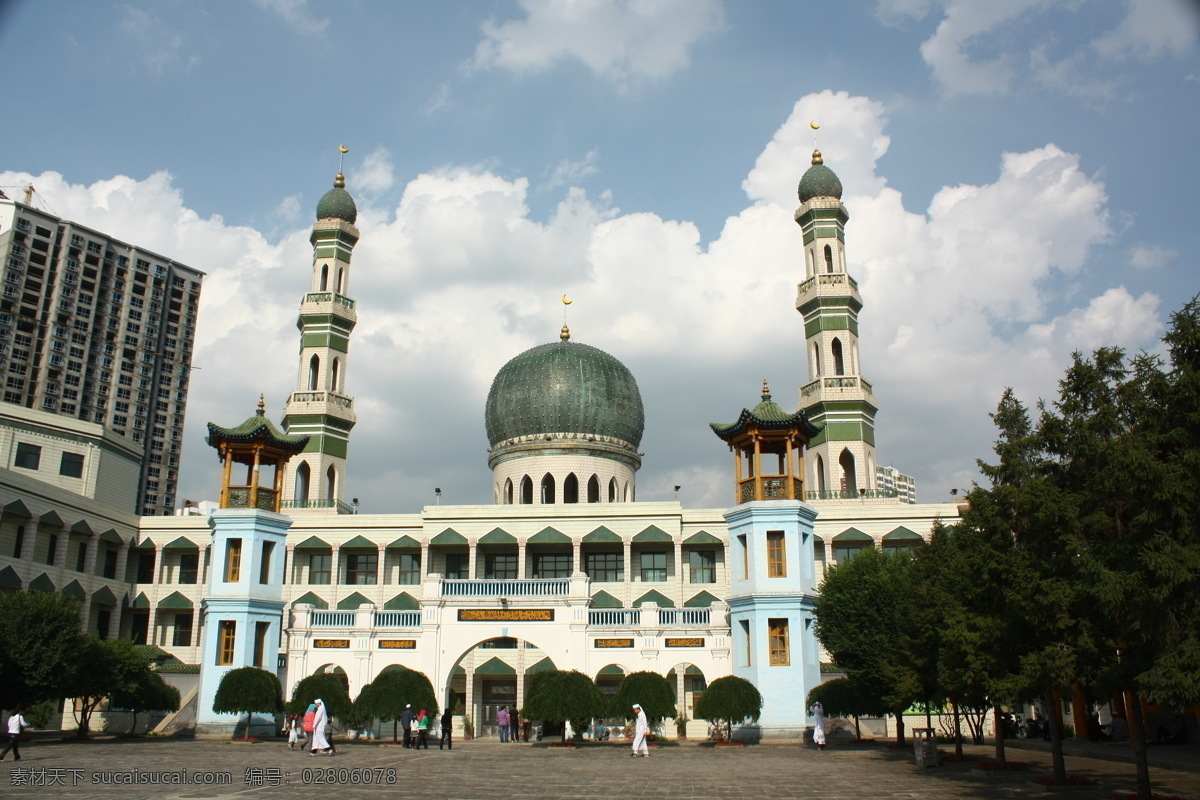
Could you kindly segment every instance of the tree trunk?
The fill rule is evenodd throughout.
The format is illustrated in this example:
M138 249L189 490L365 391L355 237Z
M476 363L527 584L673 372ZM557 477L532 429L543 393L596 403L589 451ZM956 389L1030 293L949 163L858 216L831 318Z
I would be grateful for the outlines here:
M902 748L905 746L905 727L903 717L903 709L896 711L895 715L897 720L897 744Z
M952 703L954 725L955 753L957 758L962 759L963 755L963 738L961 732L961 720L957 703Z
M132 714L132 724L129 733L130 737L136 735L137 710L135 709Z
M1061 708L1053 691L1048 690L1043 693L1043 700L1047 713L1047 722L1049 726L1053 768L1053 776L1056 782L1065 782L1066 778L1065 760L1063 752L1063 738Z
M995 758L998 764L1006 764L1006 759L1004 733L1001 708L998 704L993 706L995 746Z
M398 740L398 732L397 727L398 721L394 717L393 722L393 744L396 744Z
M1144 716L1141 700L1134 691L1127 706L1130 712L1129 729L1136 768L1136 779L1137 791L1139 800L1151 800L1151 784L1149 774L1147 755L1147 747Z
M854 719L856 735L856 739L860 742L862 740L859 721L859 716L854 714Z

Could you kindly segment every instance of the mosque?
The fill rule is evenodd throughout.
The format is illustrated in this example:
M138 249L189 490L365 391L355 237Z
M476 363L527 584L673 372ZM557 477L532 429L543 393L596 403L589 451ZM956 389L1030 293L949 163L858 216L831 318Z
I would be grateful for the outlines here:
M497 709L522 705L528 675L547 669L577 669L612 693L626 673L652 669L675 683L681 726L694 738L706 732L690 711L711 680L733 673L754 682L764 697L763 717L744 735L797 740L807 726L804 697L823 677L812 608L826 566L846 561L863 548L907 548L927 539L935 520L957 517L955 505L903 502L883 484L875 453L876 398L859 365L858 315L864 304L845 262L845 211L840 180L816 152L801 180L795 221L804 233L795 305L802 318L809 373L792 411L777 403L765 382L759 403L710 428L733 454L731 509L701 509L636 500L645 410L635 377L615 356L575 340L565 324L557 339L516 355L498 371L483 406L494 502L490 505L433 505L409 514L358 514L344 499L350 438L356 419L346 363L358 311L350 289L357 211L341 173L317 205L311 283L301 302L298 379L278 427L262 409L234 428L209 423L209 441L224 462L219 507L206 514L146 518L125 514L92 495L0 469L0 588L64 591L81 599L84 624L92 632L133 638L162 652L160 671L182 688L185 709L160 722L161 731L187 723L200 734L229 735L237 717L210 711L217 684L228 670L249 664L277 672L287 695L299 680L318 671L343 674L352 697L384 670L398 666L424 671L441 698L479 736L494 730ZM107 437L40 419L4 420L6 447L34 428L42 438ZM121 452L102 440L108 459Z

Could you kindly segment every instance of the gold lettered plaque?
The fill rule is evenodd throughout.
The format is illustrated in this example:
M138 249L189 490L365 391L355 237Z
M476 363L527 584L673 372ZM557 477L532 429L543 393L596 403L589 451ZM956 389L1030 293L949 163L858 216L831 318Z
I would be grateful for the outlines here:
M632 648L634 645L634 638L605 638L594 640L594 648Z
M665 647L703 647L705 643L704 638L698 637L690 637L686 638L665 638Z
M348 649L350 646L350 639L315 639L313 645L314 648L323 649Z
M459 609L458 614L458 621L483 622L552 622L554 618L554 609Z
M378 645L379 649L415 649L416 640L412 639L402 639L396 640L379 640Z

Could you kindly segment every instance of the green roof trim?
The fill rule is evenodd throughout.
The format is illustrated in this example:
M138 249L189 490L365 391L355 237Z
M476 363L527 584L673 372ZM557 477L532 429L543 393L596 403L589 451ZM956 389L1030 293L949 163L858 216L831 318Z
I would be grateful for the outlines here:
M604 609L617 608L622 608L623 604L617 598L605 591L599 591L592 596L590 604L592 608Z
M466 537L451 528L448 528L436 536L430 541L430 545L464 545L469 543Z
M496 528L491 531L479 539L478 544L517 544L516 537L500 528Z
M694 534L683 541L683 545L703 545L722 544L722 540L714 535L705 531L701 531Z
M147 537L140 542L136 544L135 549L146 549L155 550L155 543L151 538Z
M656 590L651 590L636 600L632 606L636 608L647 602L654 602L661 608L675 608L674 602Z
M528 539L528 544L571 544L571 538L551 527L547 527Z
M5 566L0 572L0 588L22 590L22 583L19 576L11 566ZM78 586L78 582L72 581L74 585Z
M316 536L312 536L307 539L296 546L296 549L331 549L331 545L323 540Z
M340 549L355 548L366 548L377 549L378 545L374 542L361 535L359 535L348 541L341 544Z
M187 597L176 590L158 602L157 608L164 609L192 610L194 606L193 602Z
M308 592L295 600L292 607L302 604L308 604L313 606L318 609L328 609L328 603L319 596L312 592Z
M421 604L414 597L406 592L402 592L384 603L384 610L399 611L406 611L419 610Z
M621 537L604 526L602 526L583 537L582 543L622 543Z
M493 657L476 669L474 674L495 675L516 675L516 670L511 666L498 657Z
M151 606L149 599L144 592L140 592L131 604L130 608L137 609L149 609Z
M99 535L99 541L120 545L125 544L125 540L113 529L108 529Z
M197 664L173 663L168 662L157 667L156 672L163 674L200 674L201 670L201 665Z
M256 413L235 427L227 428L208 422L207 427L209 432L206 443L215 448L223 441L237 441L246 442L261 440L277 449L293 455L300 453L308 442L309 436L292 435L284 433L268 418L261 404Z
M370 600L358 592L354 592L349 596L338 602L337 607L338 610L357 610L359 606L366 603L370 603Z
M672 542L673 540L671 536L654 525L651 525L633 537L632 542Z
M420 542L411 536L405 535L397 539L387 545L387 549L400 549L421 548Z
M526 674L539 673L537 672L552 671L557 669L557 668L551 658L548 655L530 667L526 669Z
M118 604L116 597L108 587L102 587L91 595L93 603L103 603L115 606Z
M56 591L56 587L46 573L42 573L31 581L28 588L31 590L48 593L52 593Z
M615 665L608 665L599 671L598 676L602 676L617 675L624 676L625 672L622 667Z
M835 536L832 541L841 544L852 542L873 543L874 539L869 535L857 529L852 527Z
M73 580L62 588L62 593L69 596L82 601L86 599L86 593L77 580ZM0 585L3 585L1 581Z
M883 542L903 541L906 542L924 542L924 538L919 534L905 527L901 526L886 534L882 538Z
M727 424L717 423L710 423L710 427L718 437L726 441L752 427L771 430L784 430L794 428L805 433L810 439L822 430L810 421L805 410L790 413L783 410L778 404L771 400L771 395L764 384L761 401L753 410L743 409L735 422Z
M712 603L720 599L707 591L702 591L685 602L683 607L690 608L711 607Z
M199 545L190 539L181 536L164 546L163 550L192 549L199 549Z

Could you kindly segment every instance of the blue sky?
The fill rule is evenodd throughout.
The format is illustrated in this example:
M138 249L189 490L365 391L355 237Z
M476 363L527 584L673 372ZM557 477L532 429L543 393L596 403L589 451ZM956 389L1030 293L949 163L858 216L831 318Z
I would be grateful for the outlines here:
M975 478L974 460L991 454L989 412L1009 384L1030 404L1052 393L1072 350L1110 344L1153 349L1170 313L1200 289L1195 266L1200 70L1195 7L1180 0L882 0L876 3L542 0L445 3L261 1L54 2L0 2L0 45L9 55L10 141L0 183L9 194L32 180L46 209L206 270L180 496L213 497L219 473L202 439L207 420L231 425L251 413L260 391L276 419L297 377L295 313L309 276L312 211L337 170L337 144L350 146L345 169L363 233L350 288L360 316L347 376L360 418L351 446L350 490L369 511L415 511L441 485L447 502L491 502L481 410L491 378L508 357L557 336L563 291L571 294L574 337L625 360L639 380L648 412L639 499L668 499L676 483L686 505L726 506L732 486L727 453L705 423L733 420L766 378L785 407L808 379L794 285L802 278L794 192L813 145L809 119L821 122L818 144L846 187L848 260L862 288L862 366L879 399L879 458L917 476L921 500L938 500Z

